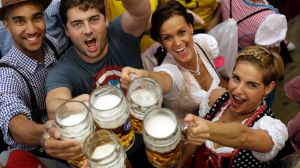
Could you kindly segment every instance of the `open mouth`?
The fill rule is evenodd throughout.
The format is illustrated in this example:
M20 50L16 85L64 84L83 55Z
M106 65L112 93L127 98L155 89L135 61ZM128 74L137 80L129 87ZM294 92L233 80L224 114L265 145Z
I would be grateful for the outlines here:
M96 38L87 38L89 39L85 39L84 42L90 51L92 51L96 50L97 47L96 42Z
M246 100L244 99L233 95L231 100L232 106L236 107L240 107Z

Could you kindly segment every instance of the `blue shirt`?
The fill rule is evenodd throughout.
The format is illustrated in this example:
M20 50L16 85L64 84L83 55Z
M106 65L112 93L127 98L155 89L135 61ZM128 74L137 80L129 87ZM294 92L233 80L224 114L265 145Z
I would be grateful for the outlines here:
M28 119L32 120L31 111L31 97L29 89L25 81L20 74L11 68L6 68L0 67L0 127L4 135L4 140L10 147L15 148L19 148L27 150L31 150L37 148L37 146L32 146L28 145L18 144L13 140L8 131L8 126L11 119L15 116L19 114L23 114L28 117ZM0 62L5 62L3 63L9 64L15 67L27 78L33 89L37 100L37 104L39 109L46 109L45 100L46 93L45 86L45 79L48 73L48 67L56 61L56 59L52 50L47 44L43 43L42 47L44 51L45 57L44 63L40 63L33 59L27 56L21 52L13 45L8 54L3 57ZM47 119L47 115L46 113L44 113L41 119L44 123Z

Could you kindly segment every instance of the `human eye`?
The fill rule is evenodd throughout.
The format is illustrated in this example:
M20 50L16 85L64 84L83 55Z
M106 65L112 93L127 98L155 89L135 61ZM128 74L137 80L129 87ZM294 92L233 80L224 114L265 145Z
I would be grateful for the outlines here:
M163 41L171 41L172 37L170 36L163 36L162 40L163 38Z
M90 23L95 24L96 24L100 21L100 17L98 16L94 17L93 16L90 20Z
M238 76L233 74L231 78L232 78L233 81L239 81L240 79Z
M254 82L249 82L248 84L249 88L253 88L253 89L258 87L258 84Z
M73 28L78 29L82 26L82 23L80 22L73 22L71 25Z
M178 33L179 36L184 36L186 33L186 31L184 30L180 30Z
M15 20L14 18L14 23L20 26L25 24L25 20L22 18L16 18Z
M40 22L43 18L43 16L41 15L39 15L33 18L34 23L35 22Z

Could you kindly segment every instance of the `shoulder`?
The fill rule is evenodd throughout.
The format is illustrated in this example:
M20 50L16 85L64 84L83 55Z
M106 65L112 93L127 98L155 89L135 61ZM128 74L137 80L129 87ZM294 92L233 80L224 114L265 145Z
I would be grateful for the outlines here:
M209 103L208 103L210 107L211 107L216 103L219 98L221 98L226 92L228 95L228 91L224 88L219 87L213 90L212 91L209 97Z
M201 34L197 34L193 36L194 42L201 46L202 47L207 47L207 48L211 53L214 59L219 53L218 43L217 40L211 35L207 34L203 34L199 33ZM207 46L202 46L202 45L206 45Z

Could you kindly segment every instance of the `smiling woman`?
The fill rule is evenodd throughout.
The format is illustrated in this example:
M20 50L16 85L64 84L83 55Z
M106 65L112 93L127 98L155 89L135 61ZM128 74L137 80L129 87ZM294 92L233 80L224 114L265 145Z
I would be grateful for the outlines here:
M283 75L283 63L280 56L260 46L250 46L241 51L236 60L236 64L228 84L228 91L222 90L214 90L211 95L210 100L212 107L206 117L207 121L190 114L185 117L185 121L189 123L190 127L187 132L187 138L189 143L201 145L197 151L196 167L204 167L210 165L221 164L221 167L250 167L254 164L254 167L268 167L272 160L283 147L288 137L287 129L283 123L275 117L264 101L264 97L274 89L275 84L279 77ZM223 158L220 160L217 158Z

